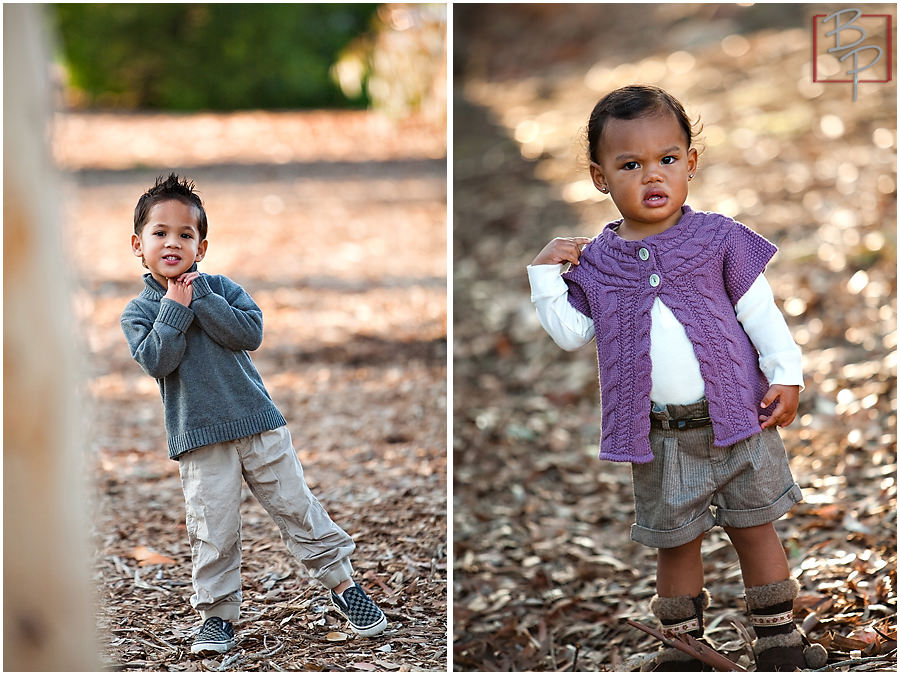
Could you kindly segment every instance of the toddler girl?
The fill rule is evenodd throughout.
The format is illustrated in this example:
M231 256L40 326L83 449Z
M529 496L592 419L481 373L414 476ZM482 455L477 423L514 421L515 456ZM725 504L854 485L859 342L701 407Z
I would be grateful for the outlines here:
M547 244L527 269L540 324L563 349L574 350L596 337L602 412L601 459L632 463L636 517L631 533L633 540L658 549L657 592L649 606L664 628L699 638L703 633L703 611L710 603L704 586L701 544L705 531L722 525L739 555L749 616L757 637L753 645L759 670L791 670L825 662L823 648L812 649L793 622L792 602L799 591L773 523L802 498L776 428L793 422L802 383L801 356L762 273L777 248L743 225L723 215L694 210L684 203L698 164L693 127L679 101L657 87L629 86L611 92L596 104L588 124L590 175L596 188L611 197L623 218L608 224L596 238L557 238ZM701 664L673 648L662 648L650 665L651 670L698 670Z

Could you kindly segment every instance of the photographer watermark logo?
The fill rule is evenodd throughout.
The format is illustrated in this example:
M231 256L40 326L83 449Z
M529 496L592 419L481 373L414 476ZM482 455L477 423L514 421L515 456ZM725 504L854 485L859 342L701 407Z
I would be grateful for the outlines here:
M857 100L859 83L885 83L892 80L892 29L893 17L889 14L863 14L860 9L848 8L829 13L813 15L813 81L824 83L849 83L853 85L853 101Z

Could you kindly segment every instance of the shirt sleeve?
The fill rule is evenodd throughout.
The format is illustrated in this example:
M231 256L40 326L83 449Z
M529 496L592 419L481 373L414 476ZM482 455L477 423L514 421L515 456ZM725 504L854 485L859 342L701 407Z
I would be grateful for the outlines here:
M194 313L190 308L164 297L160 303L159 311L156 317L148 317L134 303L129 303L121 316L121 325L130 349L131 354L148 375L159 379L167 376L179 366L183 357L186 345L185 334L194 317Z
M739 301L755 281L764 271L768 263L777 251L776 247L763 237L741 223L735 223L726 240L723 272L725 277L727 291L733 307Z
M233 351L256 350L262 342L263 334L263 321L262 312L250 296L241 286L222 277L215 277L222 280L221 294L214 291L210 285L208 276L202 275L192 282L193 296L191 307L202 330L213 340L222 346Z
M773 292L764 275L760 274L740 299L735 307L737 318L759 353L759 365L770 384L799 385L803 390L802 358L801 351L794 341L784 318L776 305Z
M570 303L569 296L570 288L560 275L563 265L529 265L527 269L531 290L531 300L535 306L538 319L542 326L558 346L567 351L573 351L585 345L593 339L595 332L593 321L578 310Z

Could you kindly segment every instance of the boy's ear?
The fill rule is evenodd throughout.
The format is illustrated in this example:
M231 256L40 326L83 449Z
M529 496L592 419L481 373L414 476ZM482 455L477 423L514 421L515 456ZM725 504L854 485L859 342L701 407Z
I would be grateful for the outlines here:
M589 170L593 184L594 184L595 188L605 194L608 194L608 186L602 170L600 166L594 162L590 162Z
M198 248L198 252L195 258L195 262L200 262L205 256L207 250L208 244L208 240L205 239L199 243Z
M143 254L141 244L141 240L139 236L134 233L131 238L131 242L133 254L137 257L143 257Z

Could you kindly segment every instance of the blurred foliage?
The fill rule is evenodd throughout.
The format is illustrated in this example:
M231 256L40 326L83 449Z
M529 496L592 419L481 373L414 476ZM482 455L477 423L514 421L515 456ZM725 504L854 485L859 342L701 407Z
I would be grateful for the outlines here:
M214 109L337 107L367 105L365 89L348 98L329 74L339 54L354 38L369 29L377 4L58 4L51 7L63 51L62 59L68 72L71 104L111 107L187 110Z
M380 6L373 22L372 30L356 38L341 54L332 71L345 94L351 98L366 94L376 108L392 116L408 116L415 113L437 122L446 121L446 5L423 3L397 3Z

